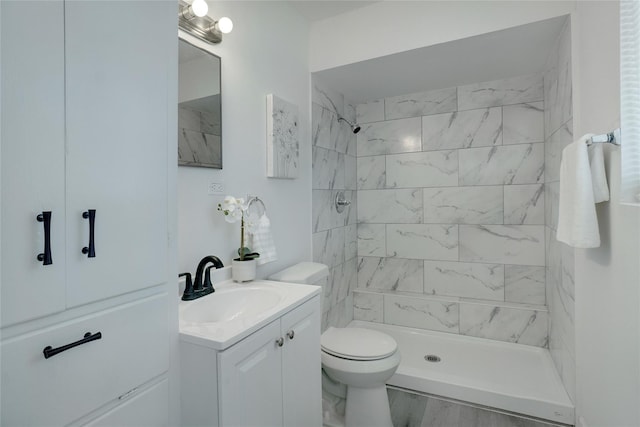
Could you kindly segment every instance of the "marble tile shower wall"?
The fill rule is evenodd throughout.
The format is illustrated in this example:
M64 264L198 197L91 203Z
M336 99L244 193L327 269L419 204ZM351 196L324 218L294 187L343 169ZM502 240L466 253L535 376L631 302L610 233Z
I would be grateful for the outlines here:
M355 108L343 99L342 95L323 87L314 81L312 112L312 136L313 140L312 163L313 261L328 265L330 269L330 278L324 291L322 326L323 330L330 326L346 326L353 318L353 301L351 290L356 287L357 275L356 183L356 139L349 126L343 121L338 121L338 117L343 117L352 122L355 122ZM352 202L342 213L338 213L335 207L335 197L339 190L344 190L346 199Z
M543 90L542 74L532 74L518 77L386 98L356 106L356 116L363 129L357 136L358 265L357 289L354 293L354 318L364 320L455 333L545 347L548 342L548 316L545 293L545 239L544 176L545 162Z
M558 242L555 236L557 227L559 188L559 174L562 149L573 141L572 99L570 22L568 18L566 23L548 60L544 76L545 106L545 157L546 169L545 176L546 198L545 227L547 250L546 292L549 311L549 349L557 369L570 396L575 402L575 336L574 313L574 250L565 244Z

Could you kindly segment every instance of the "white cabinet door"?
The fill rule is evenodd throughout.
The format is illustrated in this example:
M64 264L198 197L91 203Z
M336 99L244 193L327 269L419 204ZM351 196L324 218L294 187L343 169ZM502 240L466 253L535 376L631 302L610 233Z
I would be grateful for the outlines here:
M282 374L281 355L284 349L275 342L280 336L280 321L276 320L232 347L220 353L218 369L219 375L218 393L220 402L220 425L226 427L283 427L282 408Z
M60 0L54 1L0 1L1 79L1 249L1 324L4 326L65 310L65 223L64 182L65 176L64 123L64 6ZM45 265L36 258L44 249L43 223L36 222L36 216L44 211L51 211L51 242L52 264Z
M285 338L284 350L282 354L284 427L318 427L322 425L321 369L320 350L320 310L319 297L316 297L283 316L281 322L283 334Z
M71 307L163 283L167 277L167 179L167 140L177 136L168 134L170 112L175 109L172 85L177 84L173 67L177 67L176 42L177 32L176 3L169 1L87 1L67 1L65 8L67 147L66 183L67 187L67 261L68 265L67 306ZM95 209L95 258L88 258L81 250L89 244L89 221L81 216L87 209Z

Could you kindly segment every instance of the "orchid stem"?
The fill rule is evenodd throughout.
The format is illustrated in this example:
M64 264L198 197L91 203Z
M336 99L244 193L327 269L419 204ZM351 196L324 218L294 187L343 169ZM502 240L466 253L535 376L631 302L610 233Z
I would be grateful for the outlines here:
M240 260L243 261L244 261L244 220L244 213L241 219L241 236L240 255Z

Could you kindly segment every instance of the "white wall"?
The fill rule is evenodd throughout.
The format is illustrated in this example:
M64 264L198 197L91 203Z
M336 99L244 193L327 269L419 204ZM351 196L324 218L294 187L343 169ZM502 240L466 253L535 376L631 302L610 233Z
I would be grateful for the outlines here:
M640 400L640 262L640 208L619 205L620 150L613 147L607 147L606 165L612 198L611 202L599 204L598 214L602 244L600 248L588 250L576 250L575 265L576 292L575 299L577 386L577 415L586 427L640 426L639 404ZM592 2L579 2L575 16L574 41L574 113L576 136L591 132L600 133L607 132L619 126L619 10L617 2L596 1Z
M310 35L310 68L312 72L408 50L487 33L567 14L574 10L575 1L512 1L384 1L340 15L317 22L312 25Z
M311 158L310 117L310 78L308 64L308 25L304 19L286 4L278 2L210 2L209 15L213 17L229 16L234 22L234 31L225 36L223 42L210 50L222 58L222 114L223 170L200 168L180 167L178 173L178 266L181 271L194 271L199 260L207 254L218 255L227 265L239 246L240 224L226 224L222 214L216 211L217 204L228 194L244 198L248 194L258 195L265 201L271 221L279 260L258 268L258 276L263 277L294 262L311 259ZM300 106L300 177L294 180L266 179L266 96L269 92ZM207 194L208 184L213 181L225 184L224 195L212 196Z

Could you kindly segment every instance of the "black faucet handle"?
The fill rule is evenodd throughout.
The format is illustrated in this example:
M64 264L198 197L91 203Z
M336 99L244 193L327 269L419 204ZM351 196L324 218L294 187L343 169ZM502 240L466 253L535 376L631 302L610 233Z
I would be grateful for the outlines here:
M182 300L189 300L194 299L195 295L191 274L189 272L185 272L178 275L179 278L185 276L186 276L186 283L184 292L182 298Z
M215 290L213 287L210 276L210 270L213 268L219 268L214 265L207 267L205 271L205 277L203 285L203 290L211 289L211 292L215 292Z

